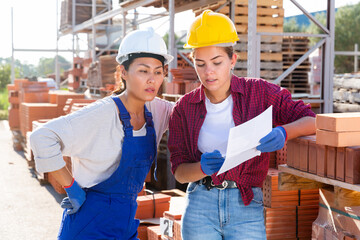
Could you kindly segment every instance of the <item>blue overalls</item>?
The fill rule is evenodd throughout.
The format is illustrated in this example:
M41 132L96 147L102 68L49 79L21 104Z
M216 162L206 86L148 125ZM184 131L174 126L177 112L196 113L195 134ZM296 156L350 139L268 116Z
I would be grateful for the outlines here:
M133 128L130 122L130 115L121 101L119 97L112 97L118 107L120 113L119 115L123 125L124 131L124 139L122 147L122 155L119 166L113 174L106 180L90 188L86 189L86 199L79 211L73 214L69 215L64 211L58 239L64 240L77 239L91 240L89 239L106 240L115 239L120 240L137 239L137 230L140 220L134 219L137 207L136 199L138 194L142 189L144 181L156 156L156 136L151 114L145 106L146 136L133 137Z

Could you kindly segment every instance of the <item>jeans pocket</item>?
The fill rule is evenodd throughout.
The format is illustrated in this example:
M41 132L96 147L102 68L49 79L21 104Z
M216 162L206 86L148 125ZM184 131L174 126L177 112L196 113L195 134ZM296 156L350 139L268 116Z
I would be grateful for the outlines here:
M199 185L197 182L192 182L190 184L189 182L186 192L187 193L189 194L195 191Z
M258 204L263 205L263 194L261 188L257 187L252 187L252 189L254 196L252 201Z

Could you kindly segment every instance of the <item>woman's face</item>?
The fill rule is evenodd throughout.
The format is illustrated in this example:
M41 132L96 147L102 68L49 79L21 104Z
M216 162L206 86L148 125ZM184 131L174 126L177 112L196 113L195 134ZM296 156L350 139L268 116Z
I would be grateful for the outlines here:
M197 74L205 88L206 93L215 94L219 93L222 94L228 91L230 86L231 74L231 70L234 66L236 62L236 57L235 53L230 59L223 47L209 46L207 47L198 48L194 50L194 61L195 67Z
M122 66L122 77L126 82L126 88L128 93L138 99L144 101L150 101L154 99L163 81L164 77L164 71L162 63L158 60L154 58L148 57L141 58L136 58L130 65L127 72Z

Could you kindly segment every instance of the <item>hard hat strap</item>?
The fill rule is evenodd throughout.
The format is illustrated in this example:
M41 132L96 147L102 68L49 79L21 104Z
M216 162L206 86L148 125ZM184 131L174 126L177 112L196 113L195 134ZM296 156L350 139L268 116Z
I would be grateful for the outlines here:
M150 53L143 52L139 53L134 53L128 54L128 61L131 61L137 58L148 57L154 58L158 60L162 63L162 66L164 66L165 59L164 56L156 54Z

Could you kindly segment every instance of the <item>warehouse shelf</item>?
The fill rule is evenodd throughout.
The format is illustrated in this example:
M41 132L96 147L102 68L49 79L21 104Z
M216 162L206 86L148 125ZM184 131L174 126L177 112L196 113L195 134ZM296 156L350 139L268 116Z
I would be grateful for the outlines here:
M282 190L308 189L312 189L315 187L325 187L326 185L330 185L350 190L360 192L360 184L352 184L325 177L318 176L318 175L302 171L288 166L286 164L282 165L279 165L278 168L281 172L279 176L279 189ZM290 178L283 174L286 173L298 177L308 179L308 180L292 178L289 182Z

